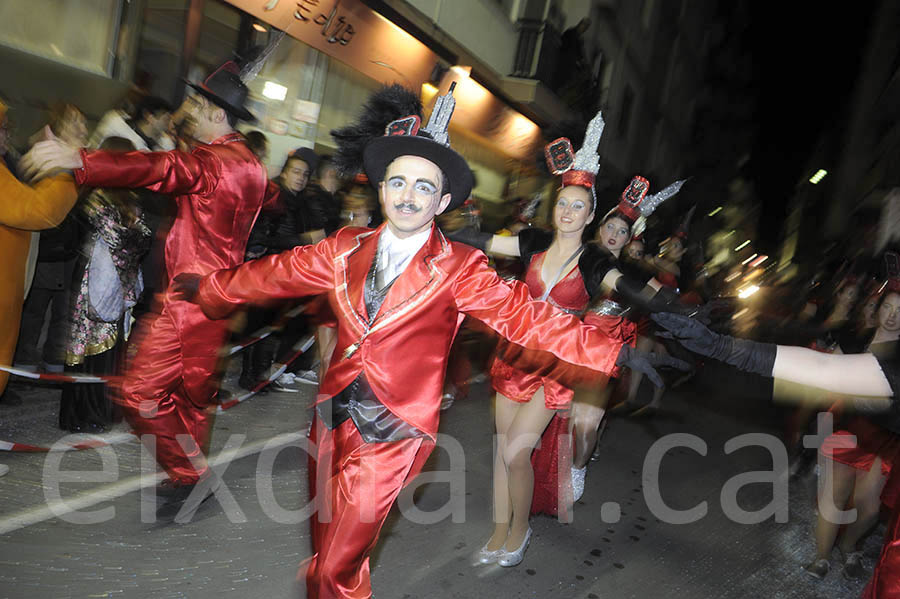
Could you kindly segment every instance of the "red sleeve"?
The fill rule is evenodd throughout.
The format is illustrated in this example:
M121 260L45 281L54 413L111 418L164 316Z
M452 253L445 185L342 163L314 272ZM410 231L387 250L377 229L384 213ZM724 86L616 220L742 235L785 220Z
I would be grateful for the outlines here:
M547 302L532 300L526 285L518 281L503 281L487 263L487 257L480 252L472 252L472 256L455 281L454 295L459 310L483 322L511 342L533 350L543 350L570 364L609 374L613 372L622 343L607 336L599 329L583 322L578 318L555 308Z
M324 293L334 288L333 259L337 238L328 238L315 245L298 246L285 252L248 262L236 268L219 270L208 275L202 279L196 300L206 315L212 319L224 318L241 305L250 304L264 304L271 300L294 298Z
M81 151L83 167L74 171L77 183L97 187L145 188L161 193L183 195L187 194L206 195L214 191L218 183L222 168L221 162L215 154L202 147L198 147L191 153L174 150L166 152L133 152Z
M286 212L285 208L283 204L280 200L280 193L281 189L278 184L271 180L268 181L268 182L262 207L262 212Z

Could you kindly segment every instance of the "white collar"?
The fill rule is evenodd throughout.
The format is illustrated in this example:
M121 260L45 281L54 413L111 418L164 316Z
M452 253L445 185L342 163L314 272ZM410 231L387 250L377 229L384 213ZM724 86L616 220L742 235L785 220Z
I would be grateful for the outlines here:
M413 256L424 246L431 234L431 228L401 240L390 230L389 226L385 226L380 237L378 248L377 268L384 269L384 281L392 281L403 272Z
M393 256L413 255L426 243L431 234L431 227L419 233L403 239L399 238L391 231L390 226L386 225L383 230L379 242L379 251L384 252L388 252Z

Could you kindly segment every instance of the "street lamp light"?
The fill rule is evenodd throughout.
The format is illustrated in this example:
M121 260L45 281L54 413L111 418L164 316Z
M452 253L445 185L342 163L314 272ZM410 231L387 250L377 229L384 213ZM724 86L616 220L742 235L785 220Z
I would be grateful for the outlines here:
M827 171L823 169L819 169L808 181L813 184L817 184L827 175Z

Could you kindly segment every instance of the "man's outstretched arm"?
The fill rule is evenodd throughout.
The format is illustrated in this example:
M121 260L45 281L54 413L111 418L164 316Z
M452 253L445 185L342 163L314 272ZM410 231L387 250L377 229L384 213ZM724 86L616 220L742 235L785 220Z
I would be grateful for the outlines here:
M222 171L221 161L213 153L201 147L190 153L174 150L167 152L126 152L90 151L68 145L51 136L49 140L36 143L23 158L21 165L27 178L38 178L59 170L72 171L77 183L97 187L146 188L160 193L173 194L208 194L216 188Z
M219 270L204 276L187 273L177 276L173 281L177 297L198 304L207 316L214 319L223 318L239 307L248 304L264 304L270 301L321 294L333 289L333 252L335 240L330 238L314 245L299 246L285 252L248 262L236 268Z
M605 374L613 373L617 365L639 370L658 380L654 366L688 367L683 362L670 358L665 359L651 354L643 354L606 335L599 329L542 301L531 300L526 284L517 281L505 282L487 264L483 254L472 258L456 281L454 292L459 310L482 321L509 341L527 348L547 352L569 364Z

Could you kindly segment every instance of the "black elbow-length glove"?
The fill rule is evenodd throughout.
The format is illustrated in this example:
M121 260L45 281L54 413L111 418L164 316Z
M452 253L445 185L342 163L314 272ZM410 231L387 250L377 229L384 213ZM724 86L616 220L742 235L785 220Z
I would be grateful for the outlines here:
M724 362L746 372L753 373L771 378L778 347L771 343L762 343L715 333L698 321L682 315L669 313L658 313L650 316L653 321L669 333L659 333L660 337L676 340L686 348L695 353Z
M622 275L616 282L616 291L621 297L624 302L633 307L652 313L666 312L690 316L697 312L698 307L682 304L679 299L679 295L670 289L662 286L657 292L640 282Z

